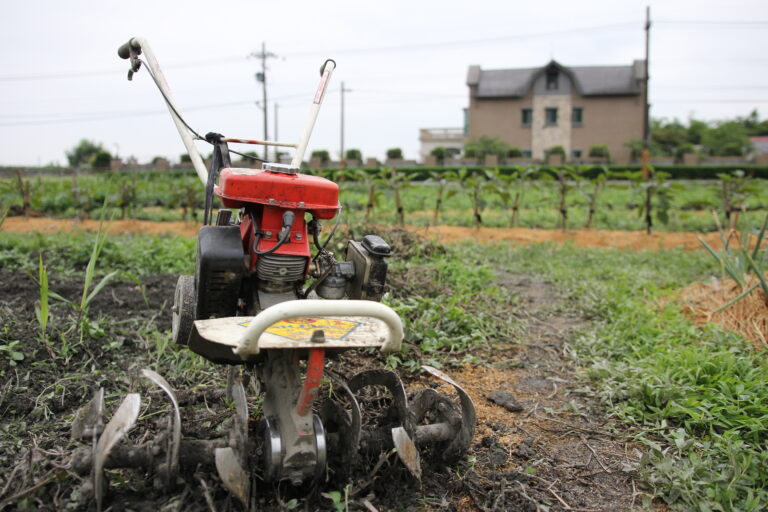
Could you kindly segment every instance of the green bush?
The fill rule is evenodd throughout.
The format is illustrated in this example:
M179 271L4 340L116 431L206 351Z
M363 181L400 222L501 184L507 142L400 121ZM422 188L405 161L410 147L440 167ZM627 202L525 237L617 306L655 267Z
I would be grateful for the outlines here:
M610 153L607 145L594 145L589 148L588 156L592 158L606 158L606 159L610 158Z
M355 160L362 161L362 154L360 150L358 149L348 149L345 154L345 158L348 160Z
M553 146L546 150L546 154L547 156L552 155L560 155L564 157L566 156L565 150L563 146L557 145L559 146Z
M401 149L399 148L392 148L387 150L386 154L388 159L392 160L401 159L403 158L403 154Z
M314 150L311 154L311 158L319 157L321 161L322 164L327 164L330 160L330 156L328 151L326 150Z
M110 167L112 156L108 151L100 150L93 156L90 162L92 167L98 169L105 169Z
M507 150L506 154L506 158L519 158L523 156L522 150L520 148L516 147L511 147Z

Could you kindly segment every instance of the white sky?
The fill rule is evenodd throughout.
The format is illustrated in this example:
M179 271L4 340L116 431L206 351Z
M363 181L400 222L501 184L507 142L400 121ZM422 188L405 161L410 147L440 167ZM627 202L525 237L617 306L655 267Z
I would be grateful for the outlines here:
M647 1L561 1L517 2L508 0L438 1L222 1L4 0L0 20L0 165L67 164L64 152L84 137L103 143L107 150L146 161L159 154L176 161L184 148L148 74L142 69L131 83L126 80L127 62L117 58L116 48L133 36L147 37L157 55L184 117L199 132L215 131L231 137L263 138L261 110L253 103L262 96L254 77L260 61L245 58L265 41L268 49L281 57L268 60L270 138L274 137L272 100L279 102L279 140L298 140L319 78L319 65L329 56L339 64L308 149L327 149L337 158L340 145L340 81L351 90L346 96L346 148L360 148L365 156L383 157L388 148L401 147L407 158L417 158L419 127L460 127L468 93L465 80L468 65L501 68L543 66L551 57L566 65L627 65L644 54L643 25ZM653 117L717 119L747 114L755 108L768 117L768 1L651 0L652 28L651 42L651 100Z

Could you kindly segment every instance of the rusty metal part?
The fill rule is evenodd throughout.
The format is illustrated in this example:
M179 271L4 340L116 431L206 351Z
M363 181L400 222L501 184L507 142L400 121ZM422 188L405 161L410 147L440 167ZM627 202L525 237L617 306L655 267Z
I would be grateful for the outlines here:
M101 512L104 492L104 477L103 472L105 460L114 446L132 427L138 418L140 410L140 395L137 393L132 393L127 395L117 410L114 416L106 426L94 450L94 461L93 486L96 497L97 505L97 510Z
M72 440L80 439L84 440L91 439L95 439L102 433L104 426L104 388L99 388L92 399L84 406L78 409L72 422L71 435Z
M162 481L165 486L170 486L174 483L179 467L179 451L181 439L181 419L179 405L175 392L168 382L161 376L152 370L148 369L142 369L141 374L154 383L164 391L171 401L173 409L172 415L169 419L171 436L169 436L166 451L166 462L158 467L158 473Z
M250 488L250 483L248 475L240 464L238 454L230 447L225 447L215 449L215 463L217 471L227 489L238 498L248 511Z
M391 430L393 443L399 458L410 472L417 480L421 481L421 463L418 450L414 442L406 432L403 427L396 427Z

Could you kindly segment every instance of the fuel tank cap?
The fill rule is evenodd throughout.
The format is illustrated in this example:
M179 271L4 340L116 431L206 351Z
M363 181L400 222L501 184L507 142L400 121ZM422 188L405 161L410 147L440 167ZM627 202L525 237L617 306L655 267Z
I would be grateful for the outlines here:
M299 168L286 164L274 163L270 163L264 162L262 168L266 171L276 173L287 174L291 174L291 175L299 173Z

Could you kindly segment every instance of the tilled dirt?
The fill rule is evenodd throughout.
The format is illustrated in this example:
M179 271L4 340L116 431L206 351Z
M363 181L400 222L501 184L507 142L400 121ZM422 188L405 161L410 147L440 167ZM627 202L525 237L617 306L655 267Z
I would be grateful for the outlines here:
M391 455L363 461L364 467L356 468L348 487L338 473L325 485L298 488L257 484L256 506L260 510L335 510L331 492L338 491L351 510L552 510L628 510L639 501L632 467L639 456L588 393L568 355L571 339L590 321L572 312L549 284L533 277L501 273L496 284L510 289L516 298L507 306L524 328L518 337L472 354L484 362L446 371L472 396L479 414L476 433L466 461L456 466L443 466L425 455L423 480L417 483ZM81 484L89 478L76 475L68 465L76 444L69 440L70 417L100 385L106 387L108 408L112 413L125 390L142 391L149 403L141 414L145 417L129 438L135 442L154 434L167 411L163 393L138 384L137 368L151 366L159 348L150 333L169 330L169 304L176 278L168 275L144 276L142 288L133 283L115 283L100 293L89 314L98 328L78 346L75 334L58 332L49 342L55 353L49 355L39 337L33 310L38 288L31 277L0 268L0 300L6 339L18 340L26 358L12 367L8 359L0 359L5 380L0 389L0 509L95 510L93 501ZM106 503L113 510L242 510L224 489L212 468L184 471L182 481L171 491L153 486L151 476L127 470L109 471L111 484ZM233 412L222 395L226 371L211 366L209 382L184 382L180 376L171 382L183 392L185 437L206 438L224 433ZM383 364L377 355L352 356L348 353L331 366L345 376ZM51 288L66 297L78 297L80 282L52 280ZM434 379L402 371L408 390L435 385ZM59 351L62 343L76 344L78 357L67 361ZM54 318L61 322L71 311L62 304L54 307ZM393 281L410 282L408 275L393 276ZM447 385L437 390L453 396ZM422 290L430 286L426 275Z
M428 238L433 238L442 243L447 243L470 239L483 243L491 243L501 241L511 241L519 243L553 242L558 243L572 243L576 246L591 247L609 247L638 250L642 249L653 250L681 248L687 250L699 250L702 246L699 237L716 249L722 246L719 234L714 233L655 232L650 235L641 231L621 231L586 229L568 230L546 230L523 228L493 228L487 227L475 228L455 226L435 226L430 228L408 227L408 229ZM82 230L89 231L97 231L100 221L40 218L8 217L0 230L11 232L24 233L31 232L50 233ZM192 237L197 235L201 224L194 222L157 222L126 219L112 221L109 232L113 234L126 233L165 234L165 233Z

